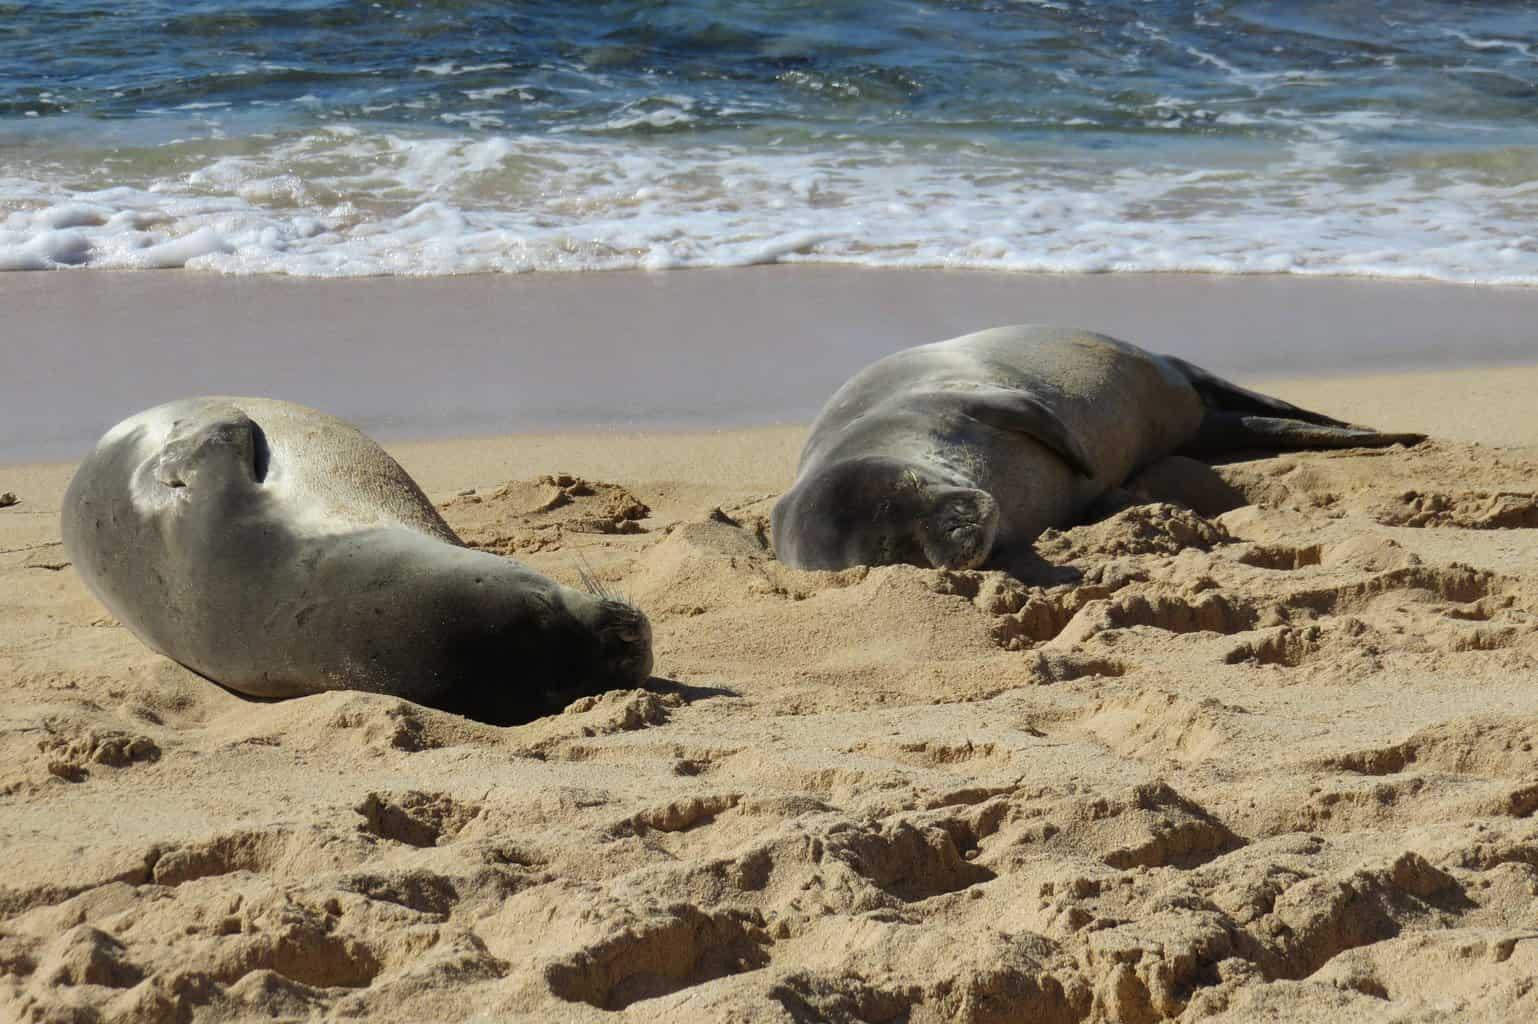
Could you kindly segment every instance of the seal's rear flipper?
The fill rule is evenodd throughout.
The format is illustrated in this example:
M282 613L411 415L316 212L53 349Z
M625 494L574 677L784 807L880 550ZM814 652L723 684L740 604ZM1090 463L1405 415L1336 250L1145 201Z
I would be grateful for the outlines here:
M1184 454L1214 453L1250 449L1321 449L1367 447L1384 447L1395 444L1413 445L1425 440L1426 435L1410 433L1386 433L1334 421L1322 424L1291 418L1249 415L1235 412L1208 410L1196 436L1179 450Z
M1282 400L1240 387L1184 360L1174 357L1164 357L1170 362L1179 367L1209 410L1299 421L1303 423L1337 427L1351 427L1348 423L1291 404Z

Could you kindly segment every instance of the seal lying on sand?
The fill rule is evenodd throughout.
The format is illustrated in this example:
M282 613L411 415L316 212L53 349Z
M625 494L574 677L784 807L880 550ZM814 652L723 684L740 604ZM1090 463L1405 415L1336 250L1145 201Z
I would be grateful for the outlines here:
M641 684L652 668L650 625L642 613L626 603L570 589L510 560L466 548L403 469L371 439L337 419L294 404L264 398L195 398L154 407L111 428L77 470L63 499L63 540L77 570L108 609L147 645L224 687L252 697L281 698L340 688L385 693L497 724L516 723L558 710L580 695Z
M862 370L836 392L815 421L799 462L797 481L772 509L773 545L779 559L797 568L832 569L859 564L907 563L938 568L974 568L983 564L1008 565L1046 528L1073 525L1093 504L1139 469L1171 453L1262 448L1335 448L1419 442L1423 435L1381 433L1347 424L1238 387L1177 358L1156 355L1112 338L1080 330L1028 325L996 328L895 353Z

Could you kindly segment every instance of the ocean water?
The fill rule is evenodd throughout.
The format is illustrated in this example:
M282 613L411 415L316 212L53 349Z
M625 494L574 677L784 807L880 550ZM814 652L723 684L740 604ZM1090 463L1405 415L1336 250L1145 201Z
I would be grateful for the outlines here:
M0 0L0 269L184 267L204 271L334 276L733 266L781 261L1028 271L1278 273L1413 277L1480 283L1538 284L1538 3L1323 0L1212 2L639 0L478 3L453 0L134 0Z

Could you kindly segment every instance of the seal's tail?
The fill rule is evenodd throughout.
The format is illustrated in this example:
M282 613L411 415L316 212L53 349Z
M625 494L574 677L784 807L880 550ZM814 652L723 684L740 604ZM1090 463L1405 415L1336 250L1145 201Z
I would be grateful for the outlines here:
M1181 450L1190 453L1233 451L1251 448L1284 449L1384 447L1395 444L1413 445L1426 439L1422 433L1387 433L1341 421L1235 385L1183 360L1169 357L1186 375L1207 409L1197 436Z
M1182 454L1202 454L1254 449L1331 449L1365 447L1385 447L1396 444L1413 445L1425 440L1426 435L1414 433L1386 433L1363 427L1317 424L1286 418L1259 416L1208 410L1196 437L1180 450Z

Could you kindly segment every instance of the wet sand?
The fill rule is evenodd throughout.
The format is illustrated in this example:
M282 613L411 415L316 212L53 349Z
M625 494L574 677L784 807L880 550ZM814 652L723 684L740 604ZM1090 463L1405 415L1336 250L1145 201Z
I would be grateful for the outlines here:
M322 407L390 440L589 428L690 429L805 422L849 374L888 351L1008 322L1051 322L1098 330L1237 376L1313 375L1538 362L1538 290L1319 278L1170 275L1047 276L786 266L719 271L341 280L221 277L180 272L68 272L0 275L7 342L0 350L0 462L68 460L119 418L162 401L193 394L267 395Z

